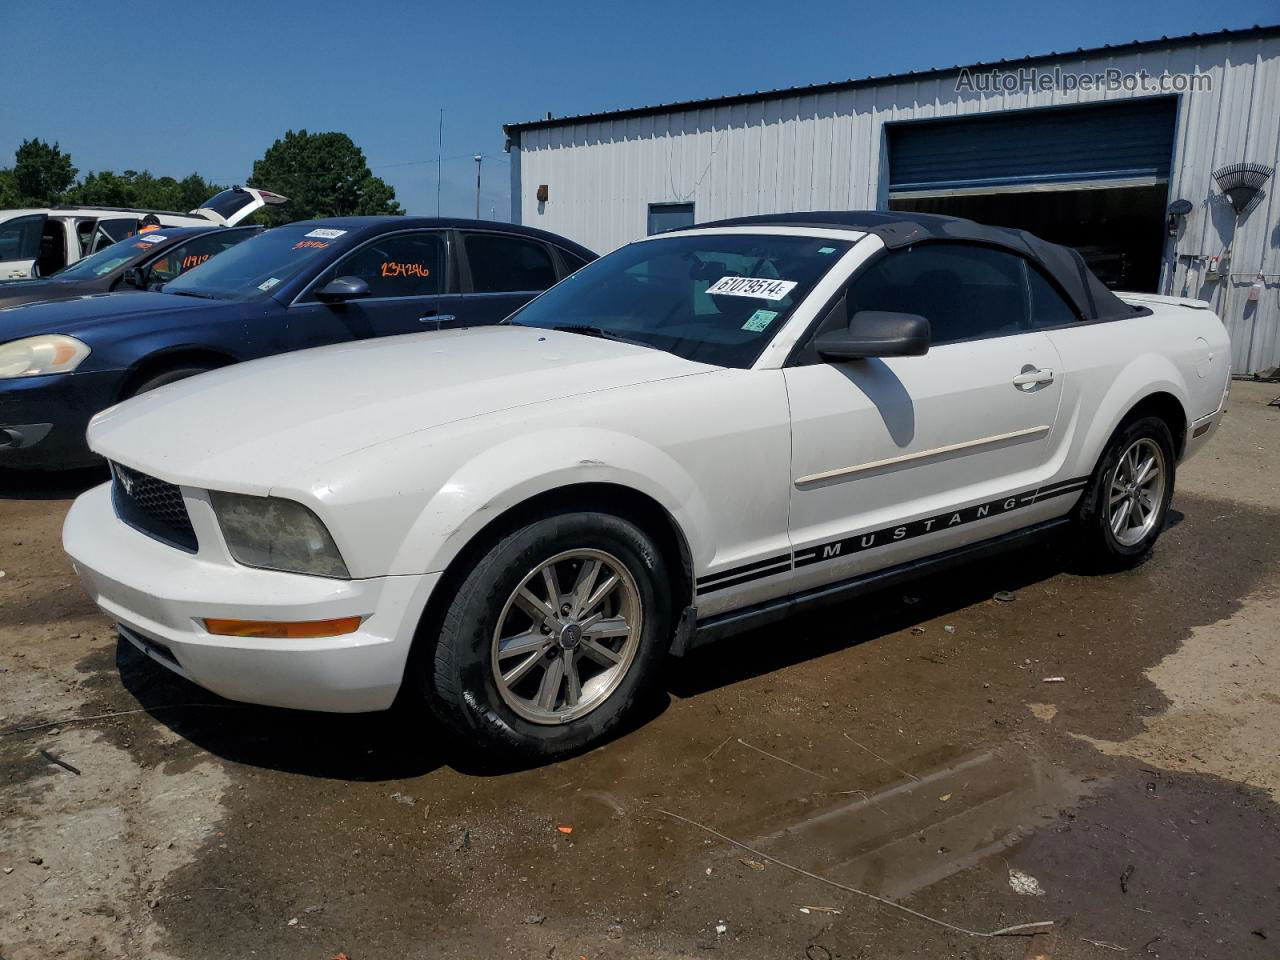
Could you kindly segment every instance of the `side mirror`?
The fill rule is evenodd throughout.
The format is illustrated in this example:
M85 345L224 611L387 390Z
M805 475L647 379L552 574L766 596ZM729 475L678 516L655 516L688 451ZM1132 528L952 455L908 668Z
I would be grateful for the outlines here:
M847 329L833 331L819 337L814 346L823 359L842 360L887 356L913 356L927 354L931 334L929 321L921 315L879 311L860 311L852 315Z
M132 287L139 290L148 290L148 284L145 271L140 268L132 267L125 270L121 277L121 281L124 285Z
M355 277L348 276L336 278L317 290L315 294L318 300L328 303L340 303L369 296L371 290L365 280Z

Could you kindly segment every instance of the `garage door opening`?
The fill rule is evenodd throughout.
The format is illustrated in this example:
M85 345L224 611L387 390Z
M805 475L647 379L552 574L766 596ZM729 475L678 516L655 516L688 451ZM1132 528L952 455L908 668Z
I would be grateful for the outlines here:
M1025 229L1046 240L1078 249L1094 273L1110 288L1138 292L1157 292L1163 250L1167 186L1163 183L1144 186L927 197L890 196L889 209L959 216L989 225Z
M1164 228L1177 105L1173 96L1067 107L1011 111L891 124L886 127L890 162L889 209L966 217L982 223L1025 229L1049 240L1076 248L1109 288L1156 292L1165 246Z

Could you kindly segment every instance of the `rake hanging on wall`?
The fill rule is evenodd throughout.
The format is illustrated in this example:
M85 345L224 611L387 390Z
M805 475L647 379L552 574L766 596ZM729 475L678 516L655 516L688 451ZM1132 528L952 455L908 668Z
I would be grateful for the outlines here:
M1257 206L1266 195L1261 186L1275 173L1272 167L1259 163L1244 162L1223 166L1211 174L1223 192L1228 197L1237 217L1242 216Z

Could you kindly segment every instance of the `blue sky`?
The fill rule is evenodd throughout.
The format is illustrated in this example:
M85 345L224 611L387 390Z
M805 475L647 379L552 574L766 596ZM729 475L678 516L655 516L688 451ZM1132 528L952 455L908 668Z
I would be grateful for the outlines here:
M505 122L804 84L1264 23L1280 20L1274 1L1239 0L1230 6L1174 0L1142 5L1081 0L1059 6L1022 2L900 2L892 3L659 0L638 4L599 2L438 2L229 0L199 5L134 5L112 0L42 0L7 5L0 71L0 166L7 166L22 138L58 140L82 171L131 168L180 177L194 171L220 182L242 182L269 144L289 128L347 131L411 213L436 213L437 118L444 108L443 213L468 216L474 209L474 153L485 154L481 213L507 216L509 175L500 126Z

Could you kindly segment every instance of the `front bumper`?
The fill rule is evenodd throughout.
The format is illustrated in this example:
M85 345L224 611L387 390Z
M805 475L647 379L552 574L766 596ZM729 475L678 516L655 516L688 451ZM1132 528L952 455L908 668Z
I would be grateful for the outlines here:
M63 544L92 600L122 628L121 634L161 664L213 692L233 700L282 707L332 712L362 712L389 708L397 694L420 616L440 574L397 576L344 581L243 567L227 556L210 506L200 491L183 491L201 546L192 556L151 538L119 521L112 506L109 483L82 494L74 503L64 525ZM359 615L364 618L357 632L324 639L266 639L214 636L204 630L203 618L297 621L334 619Z
M85 437L86 428L93 415L116 402L125 373L118 371L103 371L20 378L0 381L0 467L23 469L56 469L78 467L102 462L88 449Z

